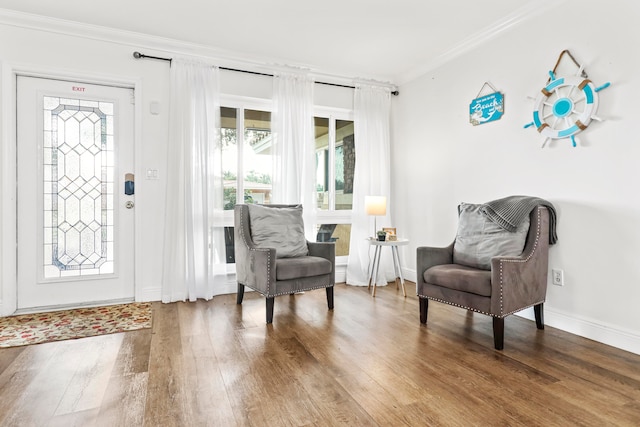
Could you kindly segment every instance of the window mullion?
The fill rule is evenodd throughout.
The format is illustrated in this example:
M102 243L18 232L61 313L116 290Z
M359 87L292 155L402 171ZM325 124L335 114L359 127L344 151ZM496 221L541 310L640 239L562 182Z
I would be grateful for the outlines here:
M329 116L329 131L328 154L328 181L329 203L329 211L335 211L335 203L336 199L335 188L335 149L336 127L336 121L334 116Z
M236 203L244 203L244 176L245 172L244 157L244 141L245 137L244 118L244 108L240 106L237 110L236 126L237 130L237 145L238 149L237 158L238 159L236 183Z

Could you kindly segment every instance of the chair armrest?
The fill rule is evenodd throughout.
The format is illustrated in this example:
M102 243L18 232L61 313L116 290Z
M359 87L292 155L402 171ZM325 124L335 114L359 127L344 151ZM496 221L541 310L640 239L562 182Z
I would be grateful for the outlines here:
M453 263L453 247L454 243L452 243L446 247L427 247L425 246L417 248L416 273L417 278L416 283L416 288L417 294L421 294L420 289L425 284L423 275L425 271L434 266Z
M307 241L310 256L314 256L324 258L330 261L332 265L332 274L331 285L335 284L335 243L331 242L315 242Z
M425 246L417 248L417 264L416 262L417 269L423 272L429 268L436 265L449 264L453 264L453 243L446 247L427 247Z
M309 256L315 256L325 258L335 264L335 244L332 242L315 242L307 241L307 245L309 250Z
M532 229L522 254L514 257L495 257L491 259L492 287L491 309L492 313L501 317L531 306L544 302L546 296L548 268L549 234L549 215L546 208L540 207L531 215L531 225Z
M236 269L236 276L237 282L247 286L267 296L272 292L276 292L274 286L276 279L276 252L275 248L257 248L251 237L250 228L248 221L248 207L236 204L234 215L234 242Z

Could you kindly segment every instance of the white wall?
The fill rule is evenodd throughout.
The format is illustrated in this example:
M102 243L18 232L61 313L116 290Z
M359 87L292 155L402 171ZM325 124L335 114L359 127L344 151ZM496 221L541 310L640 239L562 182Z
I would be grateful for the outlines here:
M394 98L392 152L392 207L399 233L411 237L411 247L404 253L408 271L415 277L415 247L424 245L441 246L449 244L455 235L457 223L456 205L461 202L480 203L514 194L539 196L553 202L558 212L558 242L550 251L550 268L564 269L565 287L549 285L545 307L545 323L640 354L640 261L640 199L637 194L640 180L640 148L637 123L640 116L640 59L636 52L640 37L640 6L635 2L612 0L607 2L570 0L560 5L557 9L511 29L474 50L400 87L400 97ZM534 128L523 129L523 125L532 121L533 98L547 82L548 74L563 49L568 49L583 64L596 87L610 80L612 86L601 91L598 115L607 121L593 123L579 135L580 144L574 149L569 140L558 140L541 149L542 138ZM478 126L469 124L468 107L486 80L505 95L505 112L501 120ZM570 68L571 61L565 57L562 68Z
M67 76L81 80L119 82L136 85L137 105L136 175L136 300L160 300L162 241L164 223L166 155L168 140L169 84L169 63L160 61L134 59L132 53L137 50L149 55L172 58L179 51L180 42L166 47L169 52L151 49L161 43L145 36L119 33L103 29L99 30L55 22L39 21L33 22L27 17L15 25L0 24L0 64L2 68L0 79L0 243L0 315L12 314L15 308L15 129L12 124L15 120L15 72L39 73L44 75ZM270 99L272 92L272 78L227 71L221 71L221 89L224 95L249 97L261 100ZM351 89L315 85L316 105L351 109L353 94ZM158 180L144 180L146 169L158 170ZM151 102L160 103L160 114L152 115L148 109ZM220 65L243 69L242 65L222 63ZM33 24L48 31L29 28ZM185 47L184 54L194 53Z

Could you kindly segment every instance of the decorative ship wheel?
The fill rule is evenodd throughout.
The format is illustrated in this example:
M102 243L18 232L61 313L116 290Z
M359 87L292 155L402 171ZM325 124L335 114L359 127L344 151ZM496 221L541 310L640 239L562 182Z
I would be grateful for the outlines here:
M597 87L591 82L583 72L583 67L579 65L579 69L575 76L565 77L556 77L554 71L549 72L550 80L537 96L533 111L533 122L526 124L525 128L535 126L540 134L545 137L542 147L551 139L570 138L574 147L577 145L575 135L588 127L592 120L603 121L596 114L598 106L598 92L610 86L609 82ZM569 51L563 51L558 62L564 53Z

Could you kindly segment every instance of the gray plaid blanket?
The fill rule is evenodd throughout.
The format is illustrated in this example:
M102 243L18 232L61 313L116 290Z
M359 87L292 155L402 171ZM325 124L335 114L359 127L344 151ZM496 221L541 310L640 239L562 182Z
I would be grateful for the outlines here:
M481 211L492 221L506 230L513 232L524 219L529 216L531 212L536 206L541 205L547 207L549 211L550 222L549 227L549 243L553 245L557 242L556 227L556 214L555 207L549 202L543 199L536 197L517 195L491 201L482 205Z

